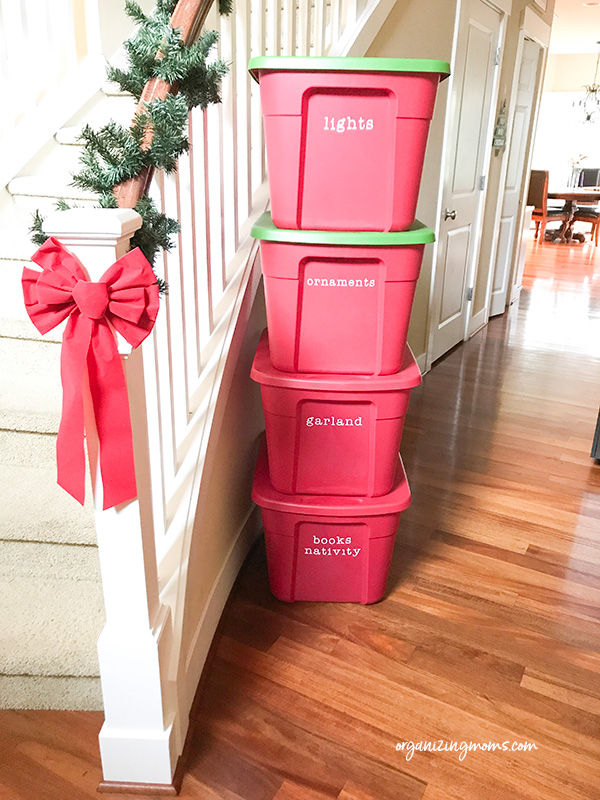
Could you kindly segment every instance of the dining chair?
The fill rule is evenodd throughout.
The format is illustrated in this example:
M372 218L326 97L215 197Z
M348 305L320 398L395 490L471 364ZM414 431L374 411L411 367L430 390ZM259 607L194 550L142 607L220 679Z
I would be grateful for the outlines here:
M552 209L548 207L548 178L549 174L547 170L531 170L527 202L527 205L535 206L532 215L532 220L535 224L535 238L543 242L547 223L551 221L565 222L568 218L567 213L562 209Z
M595 187L600 186L600 168L582 168L579 181L579 186L584 187Z
M592 227L590 232L591 240L593 240L596 247L598 246L599 231L600 225L600 211L597 207L581 205L583 206L579 206L574 216L574 222L590 223Z
M574 222L582 222L591 224L591 238L594 242L595 246L598 246L598 239L600 224L600 207L596 204L581 203L574 217ZM581 169L579 184L582 187L595 187L600 186L600 168L588 168Z

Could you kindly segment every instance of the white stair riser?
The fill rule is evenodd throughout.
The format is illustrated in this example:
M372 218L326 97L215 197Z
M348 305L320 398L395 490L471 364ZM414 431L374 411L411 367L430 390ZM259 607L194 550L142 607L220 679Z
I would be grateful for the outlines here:
M49 197L34 195L29 195L17 194L13 196L15 207L15 212L24 229L31 225L34 212L37 210L45 217L57 210L57 204L60 199L65 199L69 205L90 207L97 205L97 201L89 199L83 199L70 196L66 192Z
M29 260L25 259L21 261L6 261L0 260L0 273L2 277L3 290L0 294L0 320L16 320L29 323L33 335L37 332L28 317L25 308L21 282L23 267L29 265ZM32 244L31 253L36 248ZM4 402L1 407L4 408Z
M0 337L0 362L3 366L0 382L2 397L0 408L0 427L9 430L32 430L50 433L56 433L61 407L60 360L60 345L46 342L19 340Z
M88 123L92 128L97 129L112 120L126 127L131 125L136 106L136 102L132 95L107 95L102 93L97 96L97 100L92 102L77 114L73 116L66 127L75 126L81 127Z

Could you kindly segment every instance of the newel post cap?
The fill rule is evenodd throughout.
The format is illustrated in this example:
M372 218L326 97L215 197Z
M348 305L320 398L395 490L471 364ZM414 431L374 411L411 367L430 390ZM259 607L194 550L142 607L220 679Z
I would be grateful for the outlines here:
M88 273L90 281L98 281L108 267L130 250L130 238L142 225L142 217L131 209L76 208L50 214L44 222L44 232L57 239L79 259Z
M111 239L125 237L129 238L143 225L140 215L132 209L74 208L63 211L57 211L49 215L44 222L44 231L66 243L66 239L73 238Z

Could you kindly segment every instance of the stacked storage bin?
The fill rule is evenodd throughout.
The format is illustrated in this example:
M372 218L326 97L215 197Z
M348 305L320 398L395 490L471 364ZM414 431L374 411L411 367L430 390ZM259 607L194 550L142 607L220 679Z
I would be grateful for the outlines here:
M409 59L261 57L250 60L250 71L260 84L272 209L253 228L252 235L260 239L268 324L255 356L251 377L261 385L266 434L256 470L252 497L262 510L271 590L279 599L373 603L383 597L400 514L410 503L410 491L398 452L411 389L420 383L421 375L406 340L413 299L425 245L434 240L433 232L414 219L429 124L438 83L450 72L447 62Z

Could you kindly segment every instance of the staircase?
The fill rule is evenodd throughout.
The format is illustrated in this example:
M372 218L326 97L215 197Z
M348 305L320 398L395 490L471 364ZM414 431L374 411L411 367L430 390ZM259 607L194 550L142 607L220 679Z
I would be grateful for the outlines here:
M172 786L173 775L187 735L190 708L221 612L245 556L259 531L259 519L249 494L262 420L256 386L249 379L251 360L264 325L257 244L249 235L252 224L266 208L268 196L258 89L246 71L253 54L364 55L392 8L394 0L259 0L236 4L232 18L220 18L213 3L206 26L220 31L219 55L231 65L220 106L192 112L190 119L191 152L181 158L176 175L156 175L150 191L158 206L183 224L175 246L158 267L170 286L153 332L126 362L138 473L138 499L115 510L82 509L55 485L54 446L59 416L59 330L41 338L25 316L19 282L22 268L34 249L26 237L32 209L50 213L61 196L79 205L91 199L67 186L77 160L76 132L85 120L97 126L111 117L123 123L132 119L132 98L99 91L0 193L0 265L5 292L0 293L0 342L4 368L0 377L0 433L7 438L2 451L6 499L0 511L0 542L3 553L0 683L3 706L98 709L101 702L95 641L100 655L105 719L99 738L106 789L128 783ZM114 231L100 227L100 211L88 215L64 214L57 236L88 253L102 249ZM73 217L93 217L94 225L72 232ZM97 539L102 559L103 586L100 590ZM59 0L45 0L52 11Z
M102 708L96 643L105 622L93 510L90 500L83 509L56 484L55 442L60 418L61 394L59 364L62 327L41 337L25 314L20 287L21 271L35 249L27 236L33 210L38 209L44 214L54 210L60 197L76 205L91 204L91 198L69 186L70 174L77 168L79 149L77 137L84 120L96 127L111 118L124 122L131 120L134 99L116 92L108 84L10 183L0 197L0 279L4 288L0 300L0 475L3 502L0 506L0 708L50 708L91 710Z

